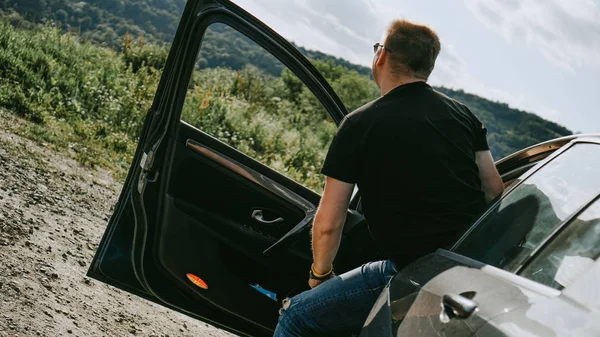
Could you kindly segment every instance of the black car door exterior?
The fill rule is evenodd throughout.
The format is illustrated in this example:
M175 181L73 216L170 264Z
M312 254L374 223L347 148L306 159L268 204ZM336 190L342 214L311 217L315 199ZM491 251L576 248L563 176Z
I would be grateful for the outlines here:
M335 123L339 123L346 112L341 102L320 74L292 45L265 25L230 2L222 0L188 0L161 79L153 105L147 116L136 154L118 203L88 272L89 276L241 335L256 336L270 336L276 323L280 300L306 289L307 273L311 261L309 228L320 198L318 194L193 126L180 120L188 84L196 65L196 58L207 27L214 22L223 23L247 36L287 66L316 97ZM350 212L348 222L361 222L360 216Z

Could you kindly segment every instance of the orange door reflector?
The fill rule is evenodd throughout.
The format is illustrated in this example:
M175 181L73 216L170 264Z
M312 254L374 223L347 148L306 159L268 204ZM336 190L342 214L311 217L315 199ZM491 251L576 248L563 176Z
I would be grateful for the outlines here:
M199 277L193 274L189 273L186 274L186 275L189 280L195 285L203 289L208 289L208 286L206 282Z

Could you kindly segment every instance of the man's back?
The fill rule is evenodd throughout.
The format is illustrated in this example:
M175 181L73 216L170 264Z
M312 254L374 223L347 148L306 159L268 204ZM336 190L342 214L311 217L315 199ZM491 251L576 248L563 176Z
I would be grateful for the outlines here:
M362 196L363 209L372 235L385 256L402 265L438 248L448 246L485 206L485 202L474 152L487 150L486 133L480 121L463 105L437 92L424 82L415 82L398 87L382 97L358 109L347 117L339 132L344 134L344 143L334 144L330 150L338 153L336 162L326 162L323 168L323 174L345 181L357 183ZM345 162L339 160L340 156L348 158Z

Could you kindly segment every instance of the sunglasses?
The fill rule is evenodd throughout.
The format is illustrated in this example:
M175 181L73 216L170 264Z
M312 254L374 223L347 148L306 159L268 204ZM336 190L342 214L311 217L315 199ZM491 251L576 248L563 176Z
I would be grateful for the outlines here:
M386 48L383 44L379 43L375 43L373 46L373 52L376 53L380 46L381 47L385 49L389 52L393 52L388 48Z

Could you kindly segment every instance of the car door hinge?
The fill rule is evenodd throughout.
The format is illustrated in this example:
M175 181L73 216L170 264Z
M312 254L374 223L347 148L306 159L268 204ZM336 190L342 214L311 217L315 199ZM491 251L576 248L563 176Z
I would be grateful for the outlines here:
M143 171L148 171L151 165L151 157L153 153L151 150L148 154L144 152L141 159L139 164Z
M141 194L147 182L153 182L157 180L158 176L158 172L155 172L150 179L148 177L153 164L154 157L154 153L151 149L148 153L144 152L141 159L139 164L142 170L139 177L138 184L138 192Z

